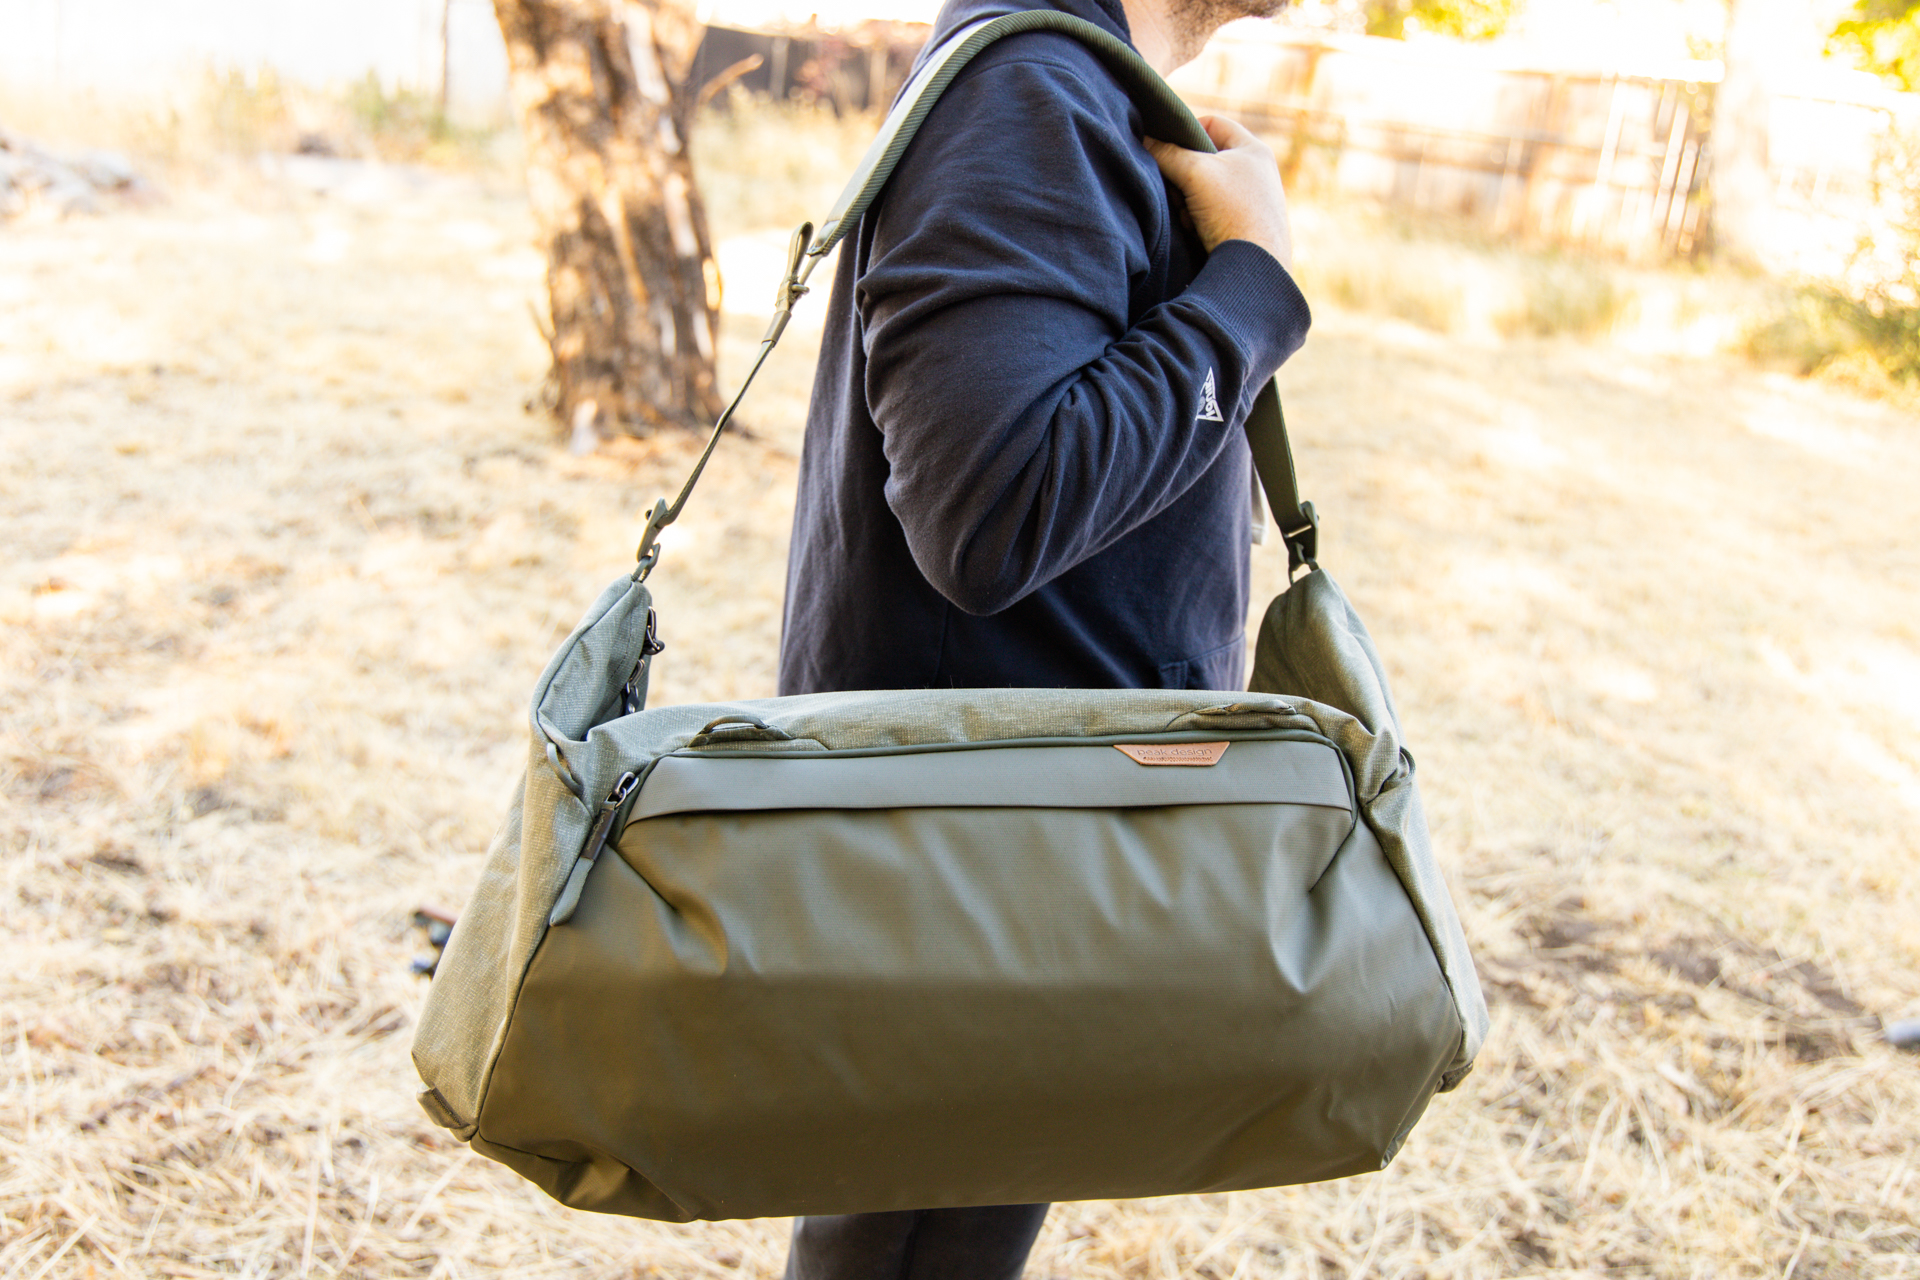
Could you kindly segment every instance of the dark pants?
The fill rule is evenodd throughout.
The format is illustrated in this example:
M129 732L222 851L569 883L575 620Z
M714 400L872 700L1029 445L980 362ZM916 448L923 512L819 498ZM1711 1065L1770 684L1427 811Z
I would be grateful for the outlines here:
M1018 1280L1050 1205L1035 1204L807 1217L797 1218L784 1280Z

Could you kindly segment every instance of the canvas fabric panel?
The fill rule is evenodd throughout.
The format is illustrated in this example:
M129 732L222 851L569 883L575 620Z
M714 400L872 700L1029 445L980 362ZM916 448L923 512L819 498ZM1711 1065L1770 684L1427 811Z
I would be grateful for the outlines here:
M1383 1167L1426 1105L1460 1030L1442 975L1370 830L1341 808L1263 804L1204 809L807 811L676 815L635 823L593 874L579 915L549 935L530 968L478 1128L486 1148L572 1207L678 1218L724 1218L1210 1192L1342 1177Z
M1459 1054L1443 1081L1442 1090L1451 1090L1465 1077L1485 1040L1491 1022L1461 924L1434 854L1415 780L1413 756L1404 748L1397 712L1381 660L1369 632L1337 584L1324 570L1315 570L1271 601L1258 633L1251 685L1256 690L1286 690L1350 715L1348 722L1322 716L1320 722L1353 767L1364 813L1406 889L1454 993L1465 1033Z

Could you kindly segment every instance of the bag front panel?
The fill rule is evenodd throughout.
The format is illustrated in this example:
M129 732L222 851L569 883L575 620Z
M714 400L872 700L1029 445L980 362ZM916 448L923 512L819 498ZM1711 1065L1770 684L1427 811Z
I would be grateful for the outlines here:
M502 1048L475 1142L573 1206L657 1217L733 1217L1166 1194L1318 1180L1379 1168L1398 1145L1460 1040L1452 1002L1405 894L1370 833L1343 804L1225 804L1092 809L948 807L675 813L633 822L591 874L578 914L541 943ZM1325 753L1324 744L1245 742L1232 749ZM1043 768L1060 748L1024 752Z

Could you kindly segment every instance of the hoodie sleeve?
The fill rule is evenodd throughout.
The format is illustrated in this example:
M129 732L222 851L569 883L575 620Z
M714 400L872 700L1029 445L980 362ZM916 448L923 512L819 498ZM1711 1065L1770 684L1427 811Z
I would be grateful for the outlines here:
M972 614L996 614L1158 514L1195 482L1239 434L1254 393L1305 339L1309 309L1287 272L1266 251L1241 240L1219 245L1183 292L1133 315L1169 235L1164 181L1134 134L1117 91L1097 92L1070 62L1042 55L976 64L951 86L905 155L879 207L856 297L867 360L866 398L890 469L884 494L921 572L950 602Z

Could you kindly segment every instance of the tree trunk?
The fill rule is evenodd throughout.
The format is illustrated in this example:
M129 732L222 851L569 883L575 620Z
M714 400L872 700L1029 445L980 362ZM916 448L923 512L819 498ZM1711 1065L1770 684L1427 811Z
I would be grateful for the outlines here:
M1716 256L1747 266L1766 269L1772 256L1773 187L1769 170L1771 87L1776 75L1789 0L1731 0L1725 46L1725 74L1716 91L1710 140L1711 154L1710 188L1713 243Z
M596 433L623 431L640 436L662 425L694 427L710 424L721 408L714 374L720 288L703 207L695 188L688 152L691 101L684 82L699 36L698 23L673 0L624 5L617 0L493 0L509 54L512 93L526 139L530 204L547 247L552 363L546 390L549 407L571 428L576 445L590 445Z

